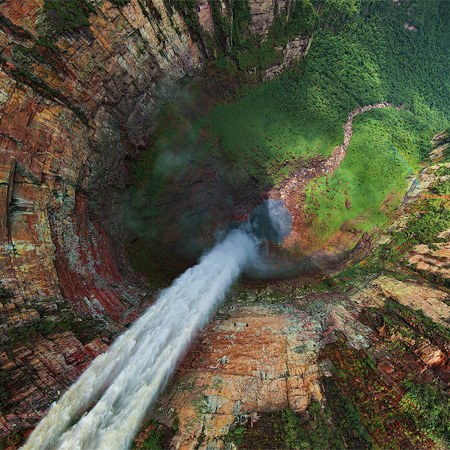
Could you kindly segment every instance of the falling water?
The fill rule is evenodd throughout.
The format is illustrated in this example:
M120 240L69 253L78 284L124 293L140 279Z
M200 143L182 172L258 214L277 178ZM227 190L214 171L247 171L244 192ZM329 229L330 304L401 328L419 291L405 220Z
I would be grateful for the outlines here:
M197 330L205 325L214 309L243 269L257 257L257 241L252 235L240 230L233 230L192 268L180 276L159 298L134 325L117 339L107 352L97 357L75 384L53 405L46 416L39 424L23 448L31 450L48 449L122 450L129 447L149 408L167 382L177 363Z

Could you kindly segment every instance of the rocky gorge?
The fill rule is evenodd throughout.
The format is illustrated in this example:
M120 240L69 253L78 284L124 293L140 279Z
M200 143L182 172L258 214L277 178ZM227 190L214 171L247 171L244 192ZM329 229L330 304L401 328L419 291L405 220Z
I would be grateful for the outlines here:
M111 239L112 209L106 206L125 183L124 159L144 145L154 125L158 101L157 85L198 73L209 57L200 41L195 43L180 13L162 1L146 2L133 1L122 7L103 1L89 17L89 25L57 37L51 46L41 44L38 25L44 2L19 3L12 1L1 4L2 20L2 85L1 226L2 244L1 256L2 324L4 344L11 345L10 332L29 326L51 325L67 315L67 322L79 322L77 314L97 320L106 336L82 344L69 328L56 335L41 336L42 350L28 349L21 344L2 354L2 373L12 374L10 381L23 380L8 400L16 407L2 418L2 437L8 436L17 427L29 426L39 419L41 412L64 388L63 379L70 384L92 358L105 348L111 336L135 317L145 293L133 277L123 257L121 246ZM262 34L269 25L274 10L254 1L253 27ZM213 22L208 2L201 2L198 7L198 19L206 31L211 29Z
M70 0L61 14L58 1L36 0L0 2L0 145L0 345L0 437L4 448L19 448L47 410L119 333L125 330L154 301L157 291L133 266L125 238L123 192L130 184L130 166L155 141L161 121L161 109L180 85L200 85L229 92L243 85L257 85L276 78L305 58L314 43L314 31L302 22L299 28L284 26L283 39L271 42L279 16L288 24L307 14L307 8L298 11L295 0L208 1L132 0ZM347 156L354 113L402 105L389 99L348 109L343 142L329 157L317 156L267 187L261 182L247 191L248 176L239 187L238 200L206 226L209 244L218 225L244 220L262 198L282 199L294 218L294 231L282 246L270 250L297 259L296 247L301 243L301 254L333 263L291 280L247 280L234 287L212 321L195 340L134 444L138 448L383 448L388 440L394 448L445 448L449 431L442 431L449 413L445 406L449 377L449 306L448 191L448 130L427 141L427 159L393 209L385 201L381 207L389 209L389 225L366 232L347 224L320 246L309 233L314 227L307 213L307 186L311 179L330 178ZM431 237L415 223L431 212L443 219ZM196 175L203 180L216 175L216 165L203 165ZM179 187L196 197L200 185L188 178ZM258 46L257 58L251 46L232 53L239 39ZM236 67L227 71L224 55L231 55ZM276 50L268 59L264 46L269 40ZM424 416L436 405L434 423ZM326 2L313 2L317 11L326 10Z

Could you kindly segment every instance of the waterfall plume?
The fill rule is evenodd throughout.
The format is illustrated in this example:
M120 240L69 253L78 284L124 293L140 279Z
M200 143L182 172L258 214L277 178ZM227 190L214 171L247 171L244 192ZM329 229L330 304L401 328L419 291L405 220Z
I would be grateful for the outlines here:
M150 407L157 399L194 335L209 320L212 313L244 268L257 259L258 247L257 239L251 234L236 228L203 257L197 265L189 269L174 281L172 285L161 293L158 299L133 326L117 338L108 351L96 358L89 367L59 400L53 405L34 431L23 448L27 450L49 449L86 450L122 450L129 447Z

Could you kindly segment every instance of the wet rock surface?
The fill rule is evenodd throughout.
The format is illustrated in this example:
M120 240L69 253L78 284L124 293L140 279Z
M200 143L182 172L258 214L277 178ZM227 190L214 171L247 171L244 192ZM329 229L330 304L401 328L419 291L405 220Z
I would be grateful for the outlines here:
M51 335L48 339L38 335L19 344L8 347L6 351L0 353L0 371L6 376L2 380L2 389L8 389L8 397L2 398L2 411L0 411L0 434L3 438L22 428L30 428L41 418L48 405L59 398L61 394L73 383L95 357L107 349L109 341L97 338L83 345L70 331Z

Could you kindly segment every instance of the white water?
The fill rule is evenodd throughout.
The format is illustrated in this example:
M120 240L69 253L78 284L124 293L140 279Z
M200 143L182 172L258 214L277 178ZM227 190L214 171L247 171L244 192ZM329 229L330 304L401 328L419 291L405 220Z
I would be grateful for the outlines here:
M159 298L134 325L117 339L107 352L97 357L85 372L51 408L46 416L39 424L23 448L29 450L47 449L88 450L122 450L129 447L147 412L168 380L180 358L197 330L206 324L215 308L244 267L257 258L257 244L255 239L243 231L234 230L201 259L198 264L181 275L169 288L162 292Z

